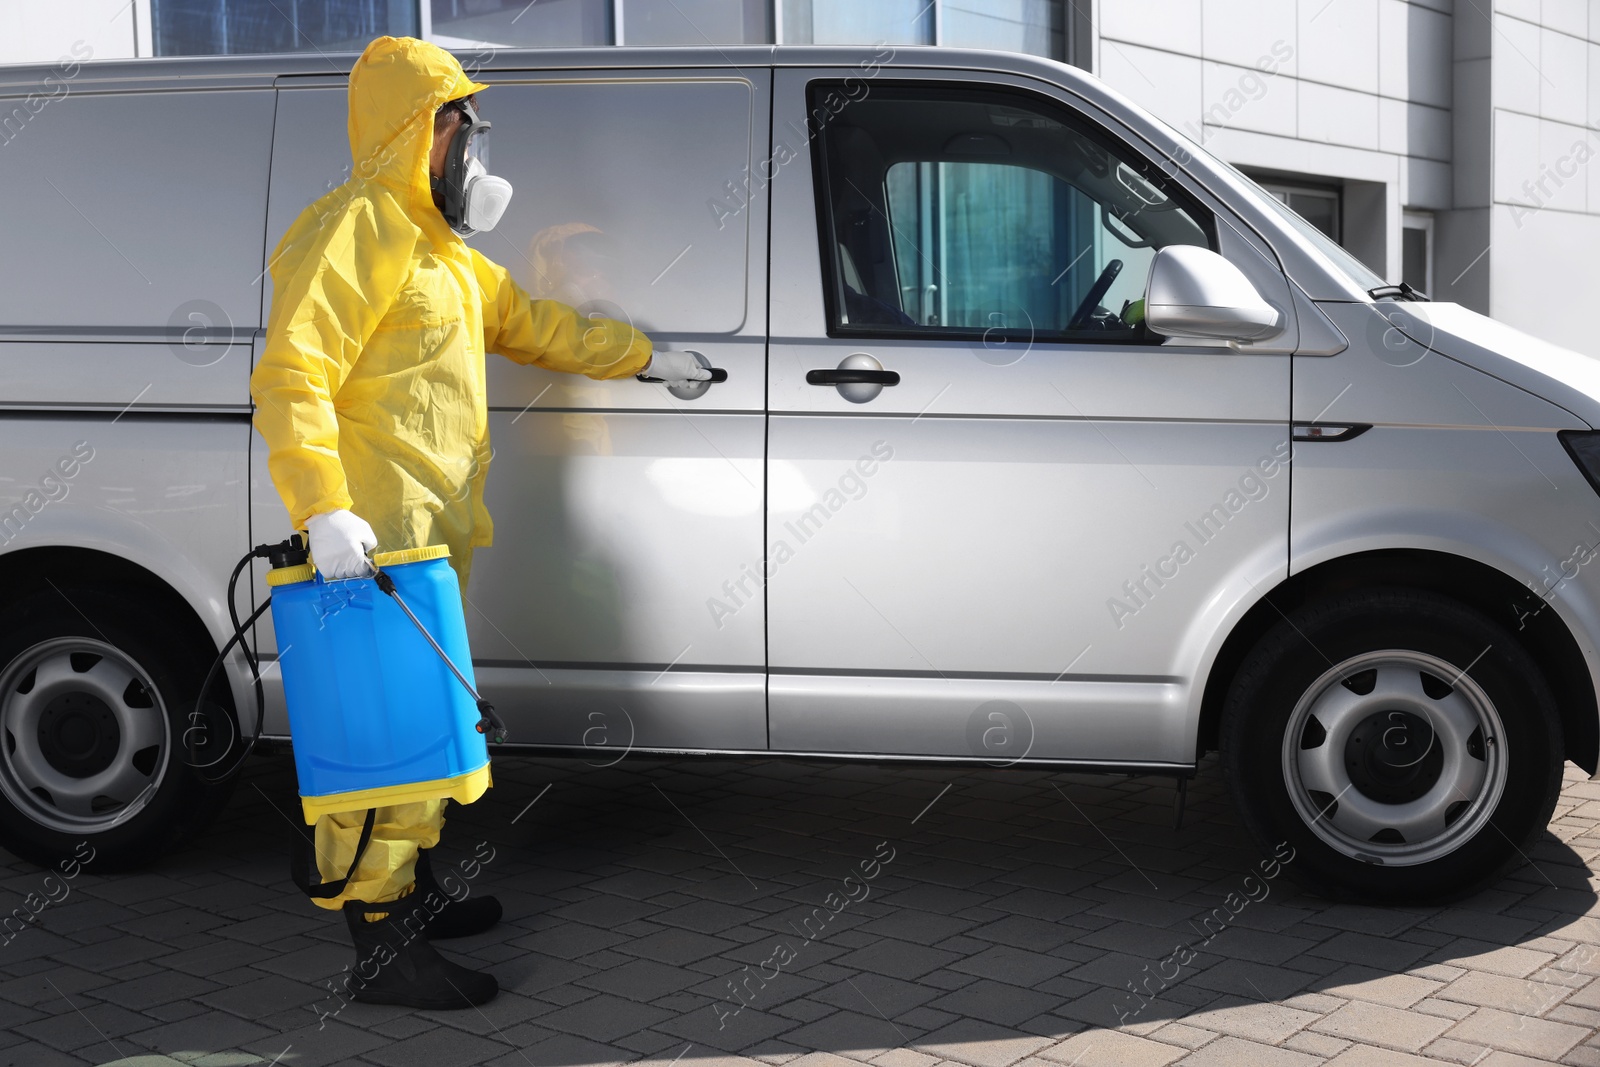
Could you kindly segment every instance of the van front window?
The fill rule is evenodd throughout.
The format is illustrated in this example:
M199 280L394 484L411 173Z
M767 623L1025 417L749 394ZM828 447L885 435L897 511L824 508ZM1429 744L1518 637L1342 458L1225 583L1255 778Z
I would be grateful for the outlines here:
M880 87L848 108L824 133L822 159L829 237L823 251L831 260L835 331L969 339L1011 334L1084 343L1162 343L1143 323L1143 298L1150 266L1160 248L1178 244L1212 247L1211 220L1147 160L1040 98L981 87L908 87Z

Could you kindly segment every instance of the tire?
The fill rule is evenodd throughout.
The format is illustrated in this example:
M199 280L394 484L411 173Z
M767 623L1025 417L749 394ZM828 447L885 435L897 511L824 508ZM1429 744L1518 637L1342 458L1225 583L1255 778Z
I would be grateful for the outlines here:
M14 605L0 624L0 847L44 867L92 856L83 866L100 874L146 864L204 825L226 801L232 782L208 783L196 768L211 765L212 776L227 762L219 757L230 742L226 728L206 734L213 742L191 752L184 741L194 718L190 713L213 651L183 646L174 636L182 631L135 601L136 592L64 587L29 594ZM215 715L204 726L225 720Z
M1563 746L1560 723L1551 691L1531 658L1506 631L1479 613L1439 595L1400 588L1348 593L1298 609L1272 629L1246 658L1231 686L1223 712L1221 747L1224 770L1243 820L1262 848L1283 855L1285 842L1295 856L1284 869L1316 893L1399 903L1458 899L1482 888L1525 857L1526 847L1547 825L1560 791Z

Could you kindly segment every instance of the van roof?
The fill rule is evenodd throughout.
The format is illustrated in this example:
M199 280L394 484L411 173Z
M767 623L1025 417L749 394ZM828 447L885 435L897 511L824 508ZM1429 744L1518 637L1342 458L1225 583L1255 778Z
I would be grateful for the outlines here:
M1030 74L1054 81L1080 92L1096 83L1081 71L1060 62L1020 53L943 47L887 45L873 46L743 45L658 48L625 46L537 49L484 48L478 51L460 48L451 49L469 70L487 73L557 70L715 68L734 70L748 66L857 66L865 63ZM239 87L269 83L281 76L347 76L359 52L313 52L279 54L91 60L69 77L59 72L55 62L0 66L0 95L24 95L32 90L59 94L62 80L75 89L171 87L173 82ZM71 56L62 56L61 64L75 62Z

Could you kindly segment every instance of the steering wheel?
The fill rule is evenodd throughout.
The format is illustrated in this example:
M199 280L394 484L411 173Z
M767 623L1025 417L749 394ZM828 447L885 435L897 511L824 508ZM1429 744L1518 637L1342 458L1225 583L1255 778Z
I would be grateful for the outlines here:
M1084 329L1090 316L1100 303L1123 268L1123 262L1119 259L1111 259L1107 264L1093 284L1067 324L1066 329L1071 331Z

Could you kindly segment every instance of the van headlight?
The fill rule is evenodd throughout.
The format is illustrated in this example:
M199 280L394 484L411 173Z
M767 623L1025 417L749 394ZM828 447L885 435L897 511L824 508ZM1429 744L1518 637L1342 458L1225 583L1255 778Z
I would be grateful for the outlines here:
M1580 431L1565 430L1557 432L1559 439L1593 488L1600 494L1600 431Z

